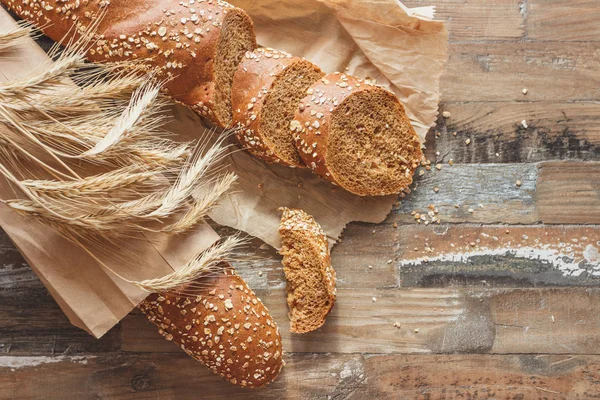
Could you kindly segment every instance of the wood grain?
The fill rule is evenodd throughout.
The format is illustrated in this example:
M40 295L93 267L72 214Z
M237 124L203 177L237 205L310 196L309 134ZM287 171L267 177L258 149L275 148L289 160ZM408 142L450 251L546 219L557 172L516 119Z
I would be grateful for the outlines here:
M582 162L503 164L456 164L452 166L447 164L448 157L444 154L436 161L443 165L439 171L435 167L416 178L412 193L400 202L400 206L387 221L401 223L416 223L412 211L427 215L429 205L435 206L439 212L438 216L442 222L455 223L484 223L533 224L538 223L561 224L600 224L600 208L596 206L600 197L600 163Z
M491 40L495 41L504 40L517 40L525 34L524 16L518 4L513 0L439 0L435 2L436 8L436 18L447 22L447 26L450 36L450 41L478 41ZM408 7L420 7L433 5L430 0L409 0L402 2Z
M554 162L556 163L541 163L537 189L535 194L541 220L547 223L570 220L570 223L580 224L595 223L600 220L600 163Z
M516 163L566 159L590 161L600 161L600 105L596 102L577 102L573 103L536 101L444 103L443 109L451 113L451 119L440 118L436 131L440 135L429 143L434 152L439 151L445 160L453 159L454 163ZM530 92L526 98L532 98L537 95ZM522 120L526 120L527 128L522 125ZM468 138L471 142L469 146L464 143Z
M600 356L554 355L389 355L297 354L285 356L287 364L277 381L263 389L249 390L223 384L219 378L184 354L117 354L110 356L106 355L73 357L0 357L0 397L25 400L42 398L47 399L175 399L190 398L223 399L297 399L301 398L356 399L446 399L451 398L542 399L595 398L600 396ZM61 370L60 384L56 384L56 370Z
M600 41L600 9L597 2L593 0L528 0L526 9L527 21L527 34L528 38L536 40L555 41Z
M484 43L451 43L449 49L449 58L446 69L441 81L442 101L447 102L478 102L485 101L510 102L523 100L522 88L527 88L534 97L548 101L594 101L600 97L600 67L597 44L593 42L571 42L567 45L557 42L515 42L505 43L488 42Z
M310 334L294 335L290 333L284 291L272 291L262 298L281 328L285 348L288 352L381 353L468 353L521 354L535 353L550 354L600 354L600 313L589 312L600 308L600 289L575 288L571 289L557 288L548 289L441 288L437 289L352 289L338 290L338 300L324 327ZM133 352L181 352L174 344L165 341L145 319L143 315L135 314L128 317L121 322L122 350ZM401 328L393 326L397 321Z

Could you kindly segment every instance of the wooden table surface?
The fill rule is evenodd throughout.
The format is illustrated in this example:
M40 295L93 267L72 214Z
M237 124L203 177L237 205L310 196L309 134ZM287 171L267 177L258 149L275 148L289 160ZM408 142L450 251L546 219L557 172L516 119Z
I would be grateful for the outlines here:
M0 238L0 399L56 398L105 399L233 398L438 399L446 398L547 399L600 397L600 6L599 0L436 0L439 18L446 20L450 35L450 57L442 83L442 110L450 112L430 133L426 148L433 168L417 178L415 189L381 225L351 223L331 255L338 274L338 301L324 328L302 336L289 335L280 256L256 239L251 250L266 260L239 268L263 299L283 331L287 365L278 380L265 389L249 391L227 384L161 337L139 312L133 312L99 341L72 326L4 233ZM439 224L415 223L414 210L430 221L429 204L438 210ZM429 0L409 0L408 6L429 5ZM221 234L233 233L229 228L218 228Z

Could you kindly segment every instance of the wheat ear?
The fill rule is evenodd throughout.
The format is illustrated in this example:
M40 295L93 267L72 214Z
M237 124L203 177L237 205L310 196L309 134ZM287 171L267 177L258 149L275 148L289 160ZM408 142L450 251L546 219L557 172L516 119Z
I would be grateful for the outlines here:
M134 126L143 119L147 111L151 108L150 105L154 102L160 91L160 86L150 83L139 88L134 94L128 107L124 110L116 121L114 125L106 135L91 149L82 154L83 157L95 156L106 151L106 150L115 146L128 135L132 133Z
M32 31L30 24L23 24L17 28L11 29L4 31L0 31L0 52L5 51L13 47L19 43L23 38L29 37Z
M202 277L212 273L220 269L218 265L225 261L234 258L236 249L248 241L237 236L233 236L228 238L224 241L213 246L199 254L178 270L159 278L137 281L128 281L149 292L164 292L179 289L183 286L190 284Z

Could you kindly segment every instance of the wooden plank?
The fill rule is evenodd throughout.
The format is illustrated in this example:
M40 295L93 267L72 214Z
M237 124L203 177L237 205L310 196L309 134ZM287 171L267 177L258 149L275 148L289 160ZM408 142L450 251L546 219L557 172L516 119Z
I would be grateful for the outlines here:
M461 164L450 166L446 164L439 171L433 168L422 175L417 174L411 193L402 200L398 208L387 222L415 224L415 219L411 212L416 211L421 214L428 214L429 205L434 205L439 211L438 216L442 222L456 223L461 222L531 224L539 221L534 197L536 188L538 170L536 164ZM516 180L521 180L521 187L516 186Z
M593 0L528 0L526 9L527 21L527 30L528 38L536 40L579 41L600 41L600 8L597 1Z
M445 161L451 159L456 163L493 163L506 162L515 163L562 159L572 159L600 161L600 102L581 102L571 103L532 101L514 102L446 103L442 105L442 109L451 113L451 119L440 118L435 131L439 133L439 137L427 144L431 151L439 151ZM539 94L529 92L527 99L538 98ZM526 120L527 128L522 125L522 120ZM464 143L467 139L471 140L469 146Z
M523 356L455 356L378 356L365 358L364 375L370 379L364 393L369 395L361 398L395 399L399 398L428 399L477 399L482 398L505 399L559 399L594 398L600 395L600 384L598 380L600 368L599 360L595 357L521 355Z
M541 222L552 224L600 224L600 210L597 206L600 195L600 162L551 162L535 164L456 164L452 166L444 163L440 170L433 168L421 176L418 172L412 192L402 200L397 210L388 218L388 222L415 224L414 211L426 215L429 211L429 205L433 205L440 212L436 215L442 222L455 223L462 222L492 224L498 223L519 224L533 224Z
M510 102L523 100L522 88L527 88L532 95L546 101L594 101L600 97L600 62L598 64L597 43L573 42L567 45L559 42L533 42L491 43L451 43L449 49L449 58L446 69L441 81L442 101L447 102L472 102L489 101Z
M524 24L524 18L519 7L515 4L514 0L440 0L435 2L436 10L436 19L445 21L449 32L450 41L514 40L522 37L525 33ZM402 3L409 7L419 7L433 5L430 0L409 0Z
M290 333L284 290L273 291L262 298L281 329L286 351L307 353L320 352L349 353L472 353L517 354L539 353L550 354L600 354L600 289L561 289L475 289L442 288L438 289L350 289L338 291L338 300L324 327L310 334L294 335ZM178 348L161 337L143 315L133 314L122 320L122 350L133 352L181 352Z
M403 227L399 239L399 257L401 283L403 287L445 287L452 286L479 287L600 286L600 226L513 226L447 225L431 227L419 226Z
M547 223L555 223L570 220L570 223L576 223L586 224L592 221L600 221L600 163L553 162L540 164L539 178L535 196L538 207L540 219Z
M110 355L71 357L0 357L0 399L62 399L66 398L123 399L174 399L203 397L209 399L313 399L317 398L340 399L392 399L503 398L518 399L531 398L556 399L596 397L600 395L600 357L571 355L551 356L519 355L385 355L295 354L286 356L286 365L281 375L275 382L263 389L248 390L228 384L195 361L183 354L116 354ZM56 372L60 370L60 384L56 384Z

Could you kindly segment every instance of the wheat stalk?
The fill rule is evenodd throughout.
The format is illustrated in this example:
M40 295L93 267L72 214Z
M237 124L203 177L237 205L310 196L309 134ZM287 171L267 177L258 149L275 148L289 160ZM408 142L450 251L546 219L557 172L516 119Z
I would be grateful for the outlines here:
M89 80L80 90L74 91L63 86L57 86L54 90L31 94L27 100L17 99L7 104L16 111L24 113L49 113L54 116L68 116L93 113L97 113L99 108L114 106L122 107L123 102L129 101L133 92L147 81L147 77L135 72L128 71L105 79L98 78L94 81Z
M19 43L19 41L30 36L31 32L31 24L23 24L17 28L4 31L0 31L0 52L3 52L13 47Z
M82 154L83 157L95 156L106 151L111 148L113 148L127 136L131 136L134 131L134 126L143 120L159 93L160 87L153 84L149 84L141 87L135 92L128 107L123 111L107 134L91 149Z
M12 99L22 99L37 94L41 90L52 90L53 87L60 84L65 84L65 71L72 71L85 65L83 56L76 54L58 58L60 59L46 66L42 67L25 77L4 83L0 83L0 100L7 102Z
M197 190L198 193L194 196L195 199L192 205L186 213L174 223L162 228L160 232L168 233L179 234L187 231L191 229L203 220L210 211L217 205L220 198L229 191L238 178L234 173L228 173L216 180L215 184L209 185L205 185Z
M6 201L6 205L18 212L29 215L53 225L63 224L83 231L82 236L100 232L105 235L117 236L124 231L125 224L128 232L154 230L143 223L162 222L189 207L189 202L193 201L191 208L184 215L185 219L166 226L169 232L181 232L192 227L192 222L198 223L216 203L221 195L228 190L236 178L231 174L217 177L214 183L207 184L207 176L216 163L220 162L226 148L219 140L206 150L201 148L197 150L198 155L185 167L180 172L174 182L160 189L156 186L150 194L131 200L123 201L113 198L106 198L104 202L86 201L85 197L76 195L66 196L49 196L48 190L40 190L29 181L20 181L4 168L0 168L0 173L27 195L28 200L18 199ZM106 185L115 185L114 180L115 176L124 181L128 179L126 175L132 173L120 171L78 180L71 182L50 184L46 182L44 186L62 187L63 191L74 187L83 188L91 181L97 183L102 181Z
M203 277L221 269L220 264L225 260L229 260L235 257L235 250L248 241L237 236L233 236L220 243L213 246L199 254L179 269L167 275L158 278L132 282L134 281L128 281L149 292L162 292L171 291L176 289L185 290L184 286L189 285Z
M83 196L106 195L114 191L134 187L138 193L141 186L146 186L156 189L156 180L165 172L157 170L142 170L137 166L127 166L105 173L83 178L79 180L67 181L45 180L24 180L20 182L27 188L41 196L47 196L61 199L65 199Z

